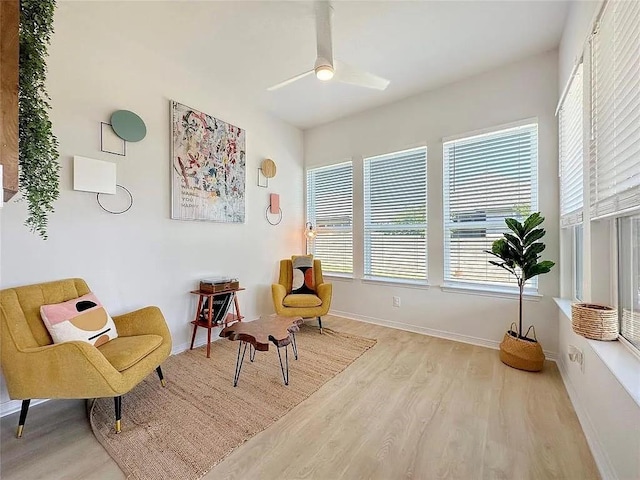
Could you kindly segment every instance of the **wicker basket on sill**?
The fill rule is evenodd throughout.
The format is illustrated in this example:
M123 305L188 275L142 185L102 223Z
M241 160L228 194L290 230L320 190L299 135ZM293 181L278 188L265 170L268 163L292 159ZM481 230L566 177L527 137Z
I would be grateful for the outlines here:
M617 309L613 307L599 304L583 303L577 303L571 305L572 311L572 327L574 332L589 339L612 341L618 339L619 329L619 323Z

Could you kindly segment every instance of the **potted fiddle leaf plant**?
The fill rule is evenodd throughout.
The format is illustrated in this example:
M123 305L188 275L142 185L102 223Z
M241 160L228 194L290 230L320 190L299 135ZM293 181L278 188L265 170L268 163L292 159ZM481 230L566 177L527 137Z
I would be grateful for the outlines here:
M498 262L490 259L489 263L507 271L516 278L519 289L519 321L517 327L513 321L511 329L507 331L500 346L500 358L503 363L515 368L531 371L538 371L542 369L545 357L542 349L535 335L535 328L531 326L523 333L522 317L523 313L523 295L526 282L535 277L549 272L555 263L548 260L539 261L546 245L541 241L547 231L540 227L544 220L540 213L536 212L528 216L522 224L515 218L506 218L505 222L511 233L504 233L504 237L493 242L491 251L485 251L498 258ZM528 337L529 331L533 331L533 337Z

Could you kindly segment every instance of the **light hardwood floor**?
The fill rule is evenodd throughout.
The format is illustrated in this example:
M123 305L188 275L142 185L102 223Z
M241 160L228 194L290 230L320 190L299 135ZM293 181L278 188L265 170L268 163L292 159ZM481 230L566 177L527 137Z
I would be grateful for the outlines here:
M378 343L344 371L270 427L243 444L206 475L204 479L390 479L405 478L428 479L595 479L600 477L555 364L548 361L542 373L526 373L502 365L494 350L328 316L323 321L325 327L378 339ZM31 408L22 440L13 438L18 415L3 417L0 426L1 456L0 476L4 479L120 479L124 476L91 434L83 402L57 400Z

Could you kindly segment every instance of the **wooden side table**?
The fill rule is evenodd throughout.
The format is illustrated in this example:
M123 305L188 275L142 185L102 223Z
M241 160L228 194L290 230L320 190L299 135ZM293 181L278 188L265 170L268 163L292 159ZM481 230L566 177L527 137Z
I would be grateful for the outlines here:
M190 323L194 325L190 349L193 349L195 339L198 327L207 328L207 358L210 358L211 329L221 326L225 327L230 323L240 321L244 318L240 313L239 305L237 296L237 292L244 290L244 288L236 288L238 289L227 290L215 293L205 292L201 290L196 290L189 292L199 296L195 317ZM229 312L225 317L223 322L213 323L214 311L214 297L229 294L230 292L233 296L234 312ZM206 318L202 319L201 312L205 299L207 299L207 307Z

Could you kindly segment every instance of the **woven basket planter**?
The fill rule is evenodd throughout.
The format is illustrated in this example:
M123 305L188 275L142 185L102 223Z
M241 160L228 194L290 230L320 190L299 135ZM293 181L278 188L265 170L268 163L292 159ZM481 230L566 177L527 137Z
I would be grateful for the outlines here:
M541 346L537 341L534 329L533 331L534 339L524 338L525 339L518 338L517 330L514 323L512 329L505 333L504 339L500 345L500 360L507 365L517 369L528 371L539 371L543 368L545 357ZM511 335L513 332L516 336Z
M572 304L572 327L575 333L590 339L612 341L618 339L619 329L619 323L617 309L606 305L582 303Z

